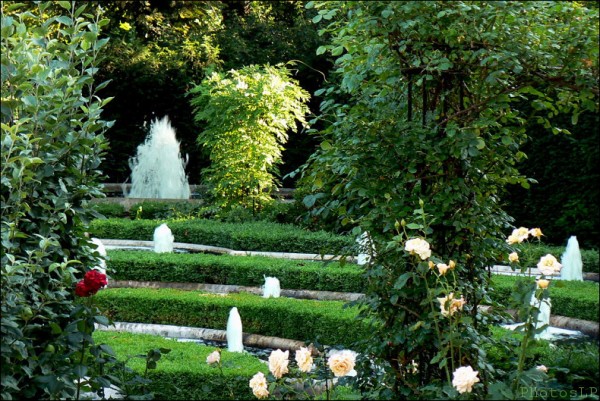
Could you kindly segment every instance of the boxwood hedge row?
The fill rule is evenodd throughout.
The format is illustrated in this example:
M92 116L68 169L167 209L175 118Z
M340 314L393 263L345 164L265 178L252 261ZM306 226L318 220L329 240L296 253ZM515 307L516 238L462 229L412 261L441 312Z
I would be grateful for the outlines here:
M325 291L354 292L363 292L362 270L355 264L346 263L342 266L337 262L325 262L302 261L252 256L213 255L200 253L178 254L115 250L108 252L109 259L106 265L113 270L110 277L119 280L154 281L237 285L258 287L264 284L264 276L277 277L280 281L282 289L303 289Z
M286 298L263 298L259 296L245 293L223 295L200 292L169 289L138 289L126 288L114 289L108 288L98 293L95 297L98 305L105 315L116 321L178 325L226 330L229 313L232 307L237 307L242 320L243 332L306 341L318 341L325 344L346 346L367 335L366 324L357 320L357 308L344 308L342 301L320 301Z
M553 280L549 288L549 293L551 300L551 314L592 321L599 321L599 288L598 283L586 281L582 282ZM492 286L493 290L491 294L492 298L498 302L506 302L510 297L517 277L495 275L492 279ZM534 277L528 280L535 281Z
M296 226L267 222L226 223L203 219L171 220L139 220L117 219L100 219L94 220L90 223L89 232L91 236L101 238L141 240L152 240L155 228L163 223L167 223L173 234L176 242L180 242L224 247L237 250L309 253L339 254L355 245L355 240L347 236L337 235L323 231L307 231Z
M163 348L172 349L169 353L163 355L159 361L155 370L148 370L148 377L153 381L147 388L155 394L155 399L176 400L217 400L232 399L228 389L228 385L235 395L235 399L246 400L256 400L248 384L252 376L260 371L267 375L268 367L256 358L247 354L231 353L226 350L222 350L221 358L223 366L222 375L219 369L206 363L206 356L217 348L192 343L180 342L166 339L154 335L96 331L93 335L96 342L107 344L112 348L120 361L125 361L128 357L132 358L126 364L139 375L144 375L145 365L145 359L132 357L137 355L145 355L150 349Z

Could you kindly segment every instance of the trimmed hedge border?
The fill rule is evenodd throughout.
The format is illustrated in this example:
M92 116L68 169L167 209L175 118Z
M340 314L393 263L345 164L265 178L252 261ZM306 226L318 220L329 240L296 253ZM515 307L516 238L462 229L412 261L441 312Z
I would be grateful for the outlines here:
M323 231L308 231L292 225L264 222L226 223L202 219L172 220L140 220L118 219L96 219L91 222L88 230L91 236L101 238L141 240L152 240L155 228L163 223L167 223L177 242L218 246L237 250L306 253L339 254L356 246L354 239L346 236L337 235Z
M326 264L322 262L298 261L260 257L196 254L158 254L150 252L132 251L109 251L108 267L117 270L111 276L119 280L181 282L251 286L260 287L264 282L263 276L279 277L282 288L305 289L323 291L364 292L364 282L361 278L361 269L352 263L341 266L337 261ZM599 287L597 283L588 281L580 282L554 280L549 290L552 301L552 314L585 320L599 321ZM492 290L490 294L495 301L503 303L509 298L517 277L510 276L494 275L492 279Z
M551 310L551 314L597 322L599 321L599 288L598 283L592 282L582 282L553 280L549 288L549 293L552 305ZM517 277L494 275L492 278L492 290L490 296L497 302L504 303L510 298ZM531 282L535 281L535 277L530 277Z
M150 349L163 348L172 349L169 353L163 355L157 363L157 368L148 372L149 378L153 381L149 386L149 390L155 392L155 399L174 400L218 400L231 399L227 386L231 387L238 400L256 400L248 384L252 376L259 371L267 375L268 367L254 356L238 353L231 353L222 348L223 376L218 368L209 366L206 362L206 357L217 348L193 343L181 342L165 339L159 336L146 334L134 334L122 332L112 332L95 331L93 335L96 342L108 344L115 352L119 360L124 361L128 356L145 355ZM145 360L140 358L133 358L126 364L140 375L144 374Z
M172 253L160 253L136 251L110 250L108 256L107 267L115 270L110 274L113 279L120 280L178 282L235 285L261 287L264 283L264 276L279 278L282 288L345 292L362 292L364 284L361 268L354 264L348 263L342 265L338 262L324 262L289 260L255 256L242 256L214 255L199 253L180 254Z
M357 320L358 309L345 307L342 301L320 301L286 298L263 298L259 296L243 293L225 295L170 289L136 289L128 288L114 289L108 288L99 292L95 297L96 302L105 315L116 321L177 325L226 330L229 312L232 307L237 307L242 319L244 333L257 334L311 342L317 340L324 344L349 346L357 340L368 335L367 325Z

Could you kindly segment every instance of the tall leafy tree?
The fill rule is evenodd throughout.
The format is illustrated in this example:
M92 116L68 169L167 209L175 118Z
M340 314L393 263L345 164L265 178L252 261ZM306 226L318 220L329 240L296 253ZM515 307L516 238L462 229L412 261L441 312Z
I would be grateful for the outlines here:
M306 125L305 116L308 112L307 103L309 96L290 75L290 71L282 65L276 66L257 66L251 65L238 70L231 70L224 74L214 73L190 91L197 121L206 123L206 128L198 137L198 142L210 152L211 165L204 173L206 182L209 186L219 205L226 208L237 205L257 211L270 199L270 192L276 188L275 174L281 159L281 152L288 137L288 131L297 131L297 123Z
M323 143L304 169L304 181L311 192L303 201L316 217L334 217L339 225L357 235L367 230L375 249L374 258L364 271L369 287L362 315L373 319L373 337L363 344L365 353L380 362L385 371L371 371L367 362L361 379L364 386L374 386L373 377L380 379L379 398L442 396L451 392L451 373L461 365L473 365L487 385L500 374L488 365L479 345L484 341L486 317L476 308L484 300L488 301L488 268L507 250L504 238L512 219L501 206L506 187L515 183L527 188L530 182L515 167L526 155L519 149L527 138L526 121L535 119L555 134L568 133L564 128L553 124L551 118L558 112L598 111L598 12L572 2L399 2L373 1L345 2L308 2L319 11L313 20L323 24L320 33L331 35L331 43L316 50L337 57L334 71L339 83L319 90L328 98L321 105L321 119L330 123L320 134ZM404 247L408 239L423 238L431 245L432 257L420 259ZM466 300L463 312L449 319L442 307L450 295ZM451 274L437 273L436 265L452 263ZM534 111L527 114L519 104L529 103Z

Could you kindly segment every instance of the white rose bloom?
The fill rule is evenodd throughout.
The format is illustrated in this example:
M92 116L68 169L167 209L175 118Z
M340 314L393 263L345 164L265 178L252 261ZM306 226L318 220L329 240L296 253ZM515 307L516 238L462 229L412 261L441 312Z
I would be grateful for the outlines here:
M474 384L480 381L478 377L478 372L473 370L469 365L465 367L460 367L454 371L453 376L452 384L458 392L462 394L466 392L471 392Z

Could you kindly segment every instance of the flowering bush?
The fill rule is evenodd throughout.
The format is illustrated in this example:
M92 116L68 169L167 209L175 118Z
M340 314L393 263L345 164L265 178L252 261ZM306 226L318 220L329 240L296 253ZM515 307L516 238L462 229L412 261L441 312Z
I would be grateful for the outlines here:
M76 285L75 292L77 296L82 297L88 297L97 293L99 289L105 287L108 283L106 274L101 273L96 270L90 270L85 274L83 279L79 281Z

